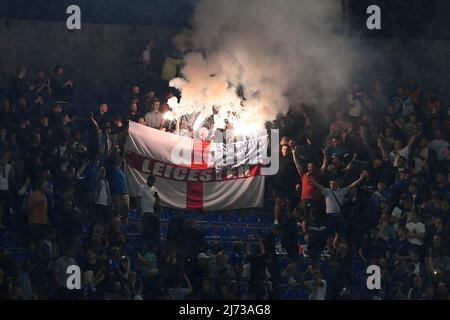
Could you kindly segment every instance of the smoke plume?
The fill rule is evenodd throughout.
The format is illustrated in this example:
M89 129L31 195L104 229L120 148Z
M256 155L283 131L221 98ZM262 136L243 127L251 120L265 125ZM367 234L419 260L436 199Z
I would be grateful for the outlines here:
M312 101L319 106L326 102L326 98L348 86L353 71L358 60L354 52L355 47L348 38L338 35L336 31L337 20L341 17L340 1L326 0L199 0L196 6L191 29L185 31L174 39L177 46L184 54L185 65L182 70L182 78L173 79L170 84L180 90L182 97L180 104L183 113L200 112L205 117L212 114L213 107L216 112L216 127L224 127L224 119L234 119L234 125L243 130L255 130L262 127L266 121L273 121L278 114L287 112L290 106Z

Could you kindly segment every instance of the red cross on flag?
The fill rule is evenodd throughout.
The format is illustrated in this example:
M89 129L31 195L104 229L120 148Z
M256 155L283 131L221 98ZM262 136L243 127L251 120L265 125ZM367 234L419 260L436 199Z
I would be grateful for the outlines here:
M267 137L263 137L256 142L246 141L227 143L206 142L156 130L130 121L128 138L125 153L125 171L128 180L129 194L137 197L149 174L155 175L156 181L155 185L163 206L184 209L197 209L205 211L263 207L264 185L264 176L260 175L261 165L253 155L260 154Z

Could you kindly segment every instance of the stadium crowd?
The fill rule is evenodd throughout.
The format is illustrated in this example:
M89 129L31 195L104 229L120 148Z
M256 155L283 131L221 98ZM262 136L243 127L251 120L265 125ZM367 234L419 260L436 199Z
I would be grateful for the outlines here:
M306 290L309 299L448 299L450 282L449 211L450 146L448 136L450 110L437 93L426 92L412 81L396 87L391 83L354 84L338 104L321 114L312 106L293 106L289 112L274 122L283 134L280 144L280 169L277 175L268 179L273 187L274 223L272 231L233 242L232 251L224 251L220 241L208 242L192 218L180 211L170 220L166 240L160 237L159 215L161 211L154 178L150 176L138 199L130 199L123 164L123 157L128 121L134 121L158 129L169 129L162 115L170 109L166 100L174 95L167 86L167 81L179 74L180 60L169 56L160 78L150 59L152 45L151 41L143 52L141 80L131 86L114 105L106 100L99 101L94 110L82 110L73 98L76 81L67 76L61 66L55 67L50 77L43 70L30 75L25 67L19 67L7 87L0 106L0 234L15 234L29 254L25 261L17 264L5 248L0 248L0 299L255 299L279 299L281 283ZM372 291L353 284L352 269L353 262L380 266L382 289ZM144 245L139 249L129 244L126 231L129 212L136 208L142 216L142 234ZM80 265L82 274L82 290L68 290L66 268L71 265ZM290 261L282 270L276 262L281 251ZM332 270L332 276L325 278L321 271L324 263ZM301 268L306 259L308 268Z

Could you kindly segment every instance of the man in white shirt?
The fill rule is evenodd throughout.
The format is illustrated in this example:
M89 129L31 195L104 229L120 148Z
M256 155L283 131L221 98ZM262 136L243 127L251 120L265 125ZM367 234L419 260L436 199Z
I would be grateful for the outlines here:
M2 223L3 221L3 214L7 206L10 189L10 185L11 177L13 174L12 166L9 162L10 155L9 152L3 152L0 162L0 230L5 228Z
M320 269L316 268L312 268L311 265L305 272L302 276L301 282L299 283L309 291L310 291L309 300L325 300L326 298L327 286L327 282L323 278L321 274ZM303 279L309 272L313 276L313 280L305 281Z
M156 129L160 130L163 124L163 116L160 111L160 101L156 99L153 103L152 110L145 115L145 122L146 126Z
M158 211L159 203L159 198L156 187L154 186L155 182L155 176L149 175L146 183L141 188L138 198L137 202L143 219L142 226L142 235L145 240L151 240L157 242L159 241L159 209Z
M77 265L77 261L73 258L74 252L72 247L68 246L64 249L64 255L54 262L53 278L55 281L57 286L58 296L59 299L68 299L70 300L75 298L73 297L77 294L77 290L70 290L67 286L67 282L69 275L67 272L69 266Z
M442 161L444 159L445 155L445 149L450 145L444 137L441 129L436 129L434 134L434 138L433 140L429 142L428 146L433 149L437 153L438 159L438 161Z
M148 41L140 56L140 60L142 68L142 72L143 80L146 81L150 81L152 84L156 78L156 76L154 76L154 51L155 45L153 40L149 40L151 41Z
M394 145L394 150L389 154L391 162L392 162L395 169L398 165L398 159L401 157L408 159L411 148L416 139L416 135L413 135L409 141L407 146L403 148L403 144L401 140L395 140Z
M335 179L330 181L330 188L326 188L315 181L313 177L308 172L308 176L311 182L320 190L323 195L325 199L326 209L326 213L330 221L330 226L334 231L335 235L334 240L329 240L328 249L331 250L331 246L336 249L340 236L346 232L346 226L347 222L343 211L344 199L347 194L349 190L359 185L365 178L367 173L361 173L360 178L358 179L348 186L344 188L340 188L338 183Z
M112 200L109 182L106 177L106 170L104 167L100 167L99 171L99 175L95 187L94 194L94 198L93 221L96 223L102 222L103 223L111 223L112 217L111 213Z
M153 41L150 40L146 45L144 49L141 54L141 58L142 64L146 67L150 66L152 62L151 58L151 54L154 46Z
M411 214L411 221L406 224L406 228L407 228L409 232L408 235L408 240L412 245L420 247L423 246L424 242L423 240L425 236L425 225L421 222L418 219L417 213L413 211Z

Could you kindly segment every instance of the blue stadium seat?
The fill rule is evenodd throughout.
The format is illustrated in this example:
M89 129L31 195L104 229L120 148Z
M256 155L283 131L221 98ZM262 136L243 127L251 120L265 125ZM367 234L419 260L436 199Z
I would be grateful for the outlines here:
M132 221L141 221L140 213L139 213L137 209L134 209L129 212L129 214L128 219Z
M27 251L23 249L12 249L8 251L11 257L15 262L20 264L28 260L29 259L29 255Z
M246 221L249 223L254 224L259 224L260 220L259 214L255 213L251 213L246 217Z
M240 231L239 235L241 240L245 240L249 238L248 237L252 234L254 230L252 229L246 228L242 228Z
M221 213L217 212L210 212L207 214L208 220L208 222L213 223L218 223L222 222L222 217Z
M233 233L231 229L229 228L220 228L219 230L219 234L222 239L233 239Z
M161 226L160 227L160 232L162 236L166 237L167 235L168 230L168 226L163 225Z

